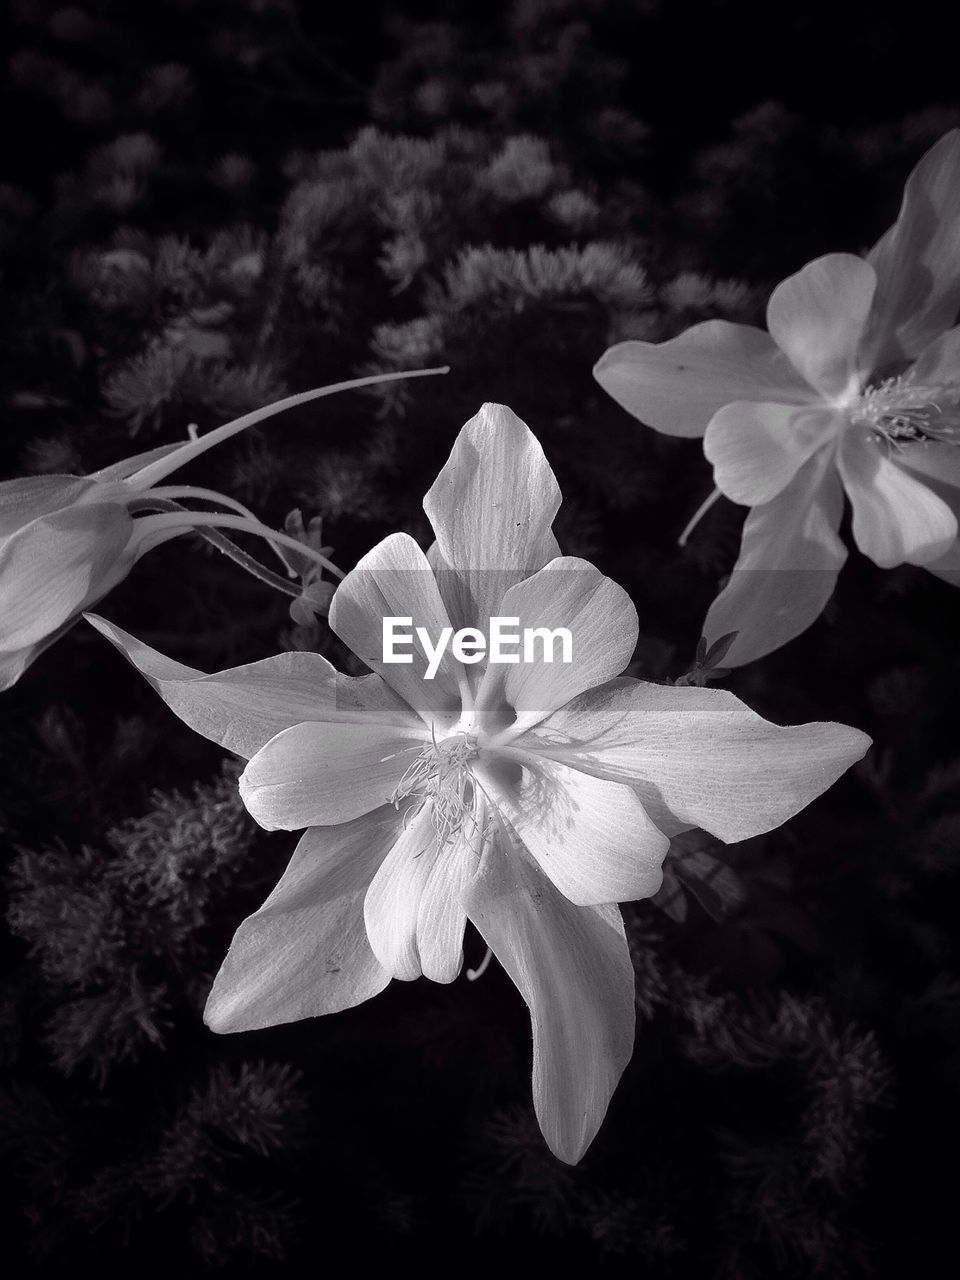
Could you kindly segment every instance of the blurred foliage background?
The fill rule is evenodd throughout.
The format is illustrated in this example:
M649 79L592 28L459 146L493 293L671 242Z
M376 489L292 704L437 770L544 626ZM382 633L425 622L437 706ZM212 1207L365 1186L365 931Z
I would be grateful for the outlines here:
M798 642L724 682L773 720L841 719L871 732L876 746L860 767L783 830L729 849L693 834L674 844L667 911L647 902L625 910L637 968L638 1047L599 1137L580 1168L560 1166L543 1147L529 1104L529 1023L519 998L496 966L478 983L398 985L357 1011L270 1031L216 1038L200 1022L206 991L235 927L276 881L295 839L256 831L237 800L235 764L187 730L83 624L47 653L0 706L0 822L6 915L0 1032L5 1257L14 1276L96 1264L100 1272L313 1274L330 1259L436 1265L531 1259L682 1279L940 1274L935 1259L952 1245L960 1072L960 762L956 612L951 588L912 567L885 573L854 557L825 616ZM642 429L599 391L589 371L607 345L625 337L666 338L709 316L759 322L772 284L822 251L866 249L894 218L908 169L960 115L954 51L922 4L884 9L862 2L773 6L754 0L514 0L485 4L280 0L90 0L78 5L12 0L6 18L7 153L0 193L0 475L90 470L296 390L373 371L449 362L450 376L336 398L277 419L198 463L189 479L235 494L275 526L298 507L346 568L390 530L428 534L420 502L460 427L484 399L509 403L540 437L565 494L558 530L564 551L589 557L633 594L643 631L631 672L657 681L681 678L693 661L700 621L734 559L742 509L717 504L683 550L675 538L711 483L699 446ZM155 552L101 608L108 616L177 658L206 669L312 647L356 671L322 620L292 622L286 603L193 538Z

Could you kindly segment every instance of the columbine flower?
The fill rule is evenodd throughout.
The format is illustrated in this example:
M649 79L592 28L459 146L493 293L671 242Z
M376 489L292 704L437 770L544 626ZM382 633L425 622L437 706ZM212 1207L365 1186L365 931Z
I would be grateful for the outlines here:
M301 557L340 575L326 558L298 540L265 528L246 508L227 496L192 486L164 486L159 483L195 457L241 431L281 411L345 389L434 372L430 370L362 378L290 396L180 445L169 445L133 456L83 479L65 474L0 481L0 692L14 684L36 657L73 625L84 609L97 602L124 578L142 555L165 541L196 529L231 528L268 538L275 546L288 545ZM181 508L180 499L209 501L228 511L194 511ZM257 564L246 556L240 559L249 568ZM315 583L310 598L319 598Z
M954 130L927 152L907 180L899 218L865 257L834 253L813 261L774 289L767 311L768 332L723 321L706 321L665 343L625 342L610 348L594 369L599 383L628 411L659 431L678 436L702 436L719 492L752 508L744 525L741 552L730 581L711 608L703 630L708 640L739 631L725 663L736 666L782 646L812 624L828 601L847 552L837 533L847 495L852 511L852 533L859 548L883 568L906 562L921 565L949 581L960 584L960 548L957 541L960 477L960 328L952 328L960 303L960 131Z
M726 691L658 686L619 676L631 658L638 635L637 613L624 591L585 561L561 556L551 528L561 495L537 441L508 408L487 404L463 429L424 504L437 538L427 556L403 533L386 538L340 583L330 608L330 626L374 673L348 679L317 654L294 652L209 676L172 661L101 619L92 621L142 672L181 719L212 740L249 759L239 785L247 808L266 829L308 828L281 880L259 911L242 923L211 991L205 1017L215 1032L241 1031L343 1010L374 996L393 978L452 982L461 969L464 926L471 921L515 983L532 1012L534 1105L547 1142L560 1159L575 1163L592 1141L633 1047L634 978L618 902L656 894L670 835L698 825L729 842L771 830L829 786L870 744L863 733L834 723L776 728ZM428 659L419 647L408 665L384 664L381 645L383 616L409 617L435 638L443 626L488 628L491 616L572 632L574 662L462 665L447 653L433 681L424 678Z

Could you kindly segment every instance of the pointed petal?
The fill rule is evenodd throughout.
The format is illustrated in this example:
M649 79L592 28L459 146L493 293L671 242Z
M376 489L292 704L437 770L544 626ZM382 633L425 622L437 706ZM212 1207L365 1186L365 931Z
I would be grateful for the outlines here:
M389 976L370 951L363 920L363 898L379 864L395 840L400 820L392 806L333 828L311 828L301 838L286 871L260 909L240 924L210 992L204 1018L215 1033L251 1030L341 1011L367 1000L388 985Z
M724 407L711 420L704 437L704 454L714 467L714 483L730 500L750 506L765 504L782 492L813 453L843 429L846 420L839 413L825 408L782 405L768 402L737 402Z
M609 395L636 418L664 434L687 437L701 437L714 413L733 401L766 400L798 404L810 399L810 390L768 334L759 329L722 320L709 320L693 326L677 337L661 343L626 341L609 348L594 367L594 377Z
M3 610L0 616L0 651L8 652L38 643L112 588L129 571L130 559L125 554L134 525L124 506L111 502L62 508L33 521L0 544L0 580L3 584Z
M656 787L671 812L727 842L741 840L776 828L811 802L868 750L871 739L860 731L837 723L818 723L781 727L766 721L728 691L695 687L660 686L639 681L620 680L585 694L522 740L527 750L536 739L540 751L596 776L623 782L641 779Z
M393 977L402 980L413 980L421 975L422 968L417 939L419 914L424 889L445 852L439 849L431 802L427 802L406 823L373 879L364 898L364 920L371 947L378 960Z
M628 786L594 776L558 762L531 756L512 786L505 781L490 783L500 813L560 892L577 905L630 901L653 896L662 883L662 866L670 841L651 821L634 791Z
M88 497L97 486L90 480L67 475L46 475L17 478L0 482L0 539L6 538L34 520L71 505L84 497Z
M613 906L577 907L564 898L543 874L516 852L502 832L489 844L477 876L471 882L465 895L466 913L512 979L530 1010L533 1035L533 1094L535 1110L547 1144L559 1159L574 1165L582 1158L603 1121L611 1096L632 1054L635 1022L634 973L619 910Z
M443 728L452 726L459 718L461 702L460 684L463 668L456 664L447 650L433 679L425 679L429 660L414 628L423 627L435 645L443 628L451 625L430 564L414 540L405 534L393 534L382 541L366 555L339 585L329 606L330 627L358 657L381 676L422 718ZM414 636L411 646L396 651L412 658L410 664L383 662L385 617L408 617L413 620L405 630Z
M341 675L322 655L306 652L290 652L209 675L168 658L102 617L88 614L86 619L118 649L139 670L169 706L191 729L248 760L280 731L307 720L337 723L352 722L414 728L422 724L377 675L358 678Z
M571 636L572 662L564 662L560 643L545 651L554 653L553 661L543 661L544 650L538 641L534 650L535 661L518 661L514 664L491 663L484 672L477 698L478 712L489 714L492 708L505 705L515 711L518 723L533 724L583 690L621 673L631 659L638 636L637 612L625 591L586 561L575 557L558 557L543 569L507 592L501 603L502 618L518 618L521 637L526 628L567 629Z
M307 721L280 731L251 758L240 777L239 786L243 802L256 821L268 830L292 830L315 825L328 825L349 821L388 802L419 751L429 740L426 732L367 723L339 723Z
M874 316L866 346L874 366L881 366L916 356L936 335L954 323L960 306L960 130L949 131L924 155L907 180L898 219L867 255L878 279Z
M743 527L739 557L728 582L711 606L702 630L708 645L735 631L739 633L722 661L729 668L743 665L780 648L808 628L819 617L831 595L848 552L837 534L843 513L843 487L826 451L806 464L787 488L771 501L750 510Z
M853 534L859 548L879 565L888 568L905 562L921 565L934 560L946 552L957 536L957 520L950 508L934 491L899 464L894 453L871 433L851 428L844 435L838 455L838 465L853 511Z
M460 431L449 458L423 501L438 541L431 557L438 570L438 578L454 627L477 626L486 631L489 617L497 614L504 592L557 556L560 549L550 529L561 502L559 487L538 441L523 421L506 406L488 403Z
M767 320L770 334L810 385L829 398L840 396L859 386L859 347L876 288L876 278L872 267L861 258L847 254L829 254L811 262L777 286L768 303Z

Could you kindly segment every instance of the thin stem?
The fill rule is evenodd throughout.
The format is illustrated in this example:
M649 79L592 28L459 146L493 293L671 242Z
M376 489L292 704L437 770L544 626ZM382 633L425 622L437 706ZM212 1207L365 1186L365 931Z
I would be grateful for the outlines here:
M468 968L465 972L466 979L472 982L478 979L485 973L491 962L493 957L492 949L488 946L484 957L480 964L477 968Z
M162 541L168 536L176 536L177 529L232 528L255 535L288 547L320 564L339 579L344 579L344 573L326 557L304 543L289 536L270 529L256 520L212 512L194 512L185 510L181 512L174 512L145 517L137 521L139 537L145 542L151 542L154 536L159 534Z
M139 491L149 488L196 457L243 430L283 411L339 392L399 380L449 373L449 366L435 368L375 375L345 381L291 395L227 423L194 440L189 441L170 454L149 464L128 478L126 483Z
M686 545L689 536L699 522L721 495L719 488L715 488L700 505L685 527L678 539L678 545L682 547Z
M228 538L219 532L198 530L199 535L253 576L290 597L297 598L302 592L293 582L276 574L240 548Z
M257 520L255 513L238 501L224 494L198 486L184 485L180 486L166 486L150 488L150 496L169 498L188 498L207 501L227 507L250 519ZM291 578L295 576L286 559L277 547L271 544L272 548Z
M201 499L227 506L243 516L256 520L255 513L238 501L224 494L198 486L183 485L173 486L151 487L149 497L178 498L183 497Z
M206 529L197 531L198 535L253 576L290 597L297 598L301 593L300 589L292 582L277 575L219 531ZM151 491L145 498L134 500L129 507L132 514L151 507L164 511L188 512L188 509L169 499L155 496L160 491Z

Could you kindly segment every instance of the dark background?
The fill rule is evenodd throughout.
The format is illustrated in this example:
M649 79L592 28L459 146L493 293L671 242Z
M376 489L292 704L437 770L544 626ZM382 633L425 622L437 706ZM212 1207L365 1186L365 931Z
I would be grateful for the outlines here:
M530 1110L528 1015L496 965L476 984L397 984L361 1009L267 1032L216 1038L200 1022L206 992L235 927L276 882L295 837L257 833L236 798L236 768L177 721L115 653L82 624L45 655L0 705L0 828L8 925L0 1003L7 1274L247 1271L268 1276L372 1264L569 1263L671 1278L938 1274L954 1243L960 1070L958 633L951 587L912 567L884 573L854 554L825 616L800 640L724 682L772 720L842 719L874 735L868 759L784 829L731 849L686 836L671 859L692 890L682 924L647 902L625 909L638 974L638 1046L597 1141L575 1171L547 1153ZM675 538L711 483L698 443L665 439L630 420L591 380L591 365L613 340L668 337L709 316L759 323L771 285L820 252L866 249L895 217L904 178L926 147L960 121L955 52L934 6L599 1L480 4L261 1L56 4L18 0L9 6L0 231L3 276L0 473L85 472L296 390L376 370L450 363L449 377L327 401L274 421L209 457L188 478L239 496L275 525L294 507L322 520L342 568L398 527L428 540L420 502L461 425L486 399L509 403L540 437L566 497L557 532L566 552L588 556L632 593L642 622L633 674L668 681L689 669L702 616L735 558L741 511L720 503L681 551ZM294 626L283 600L193 539L183 539L147 558L101 611L173 656L208 670L301 646L356 670L324 624ZM710 889L690 870L705 851L731 869Z

